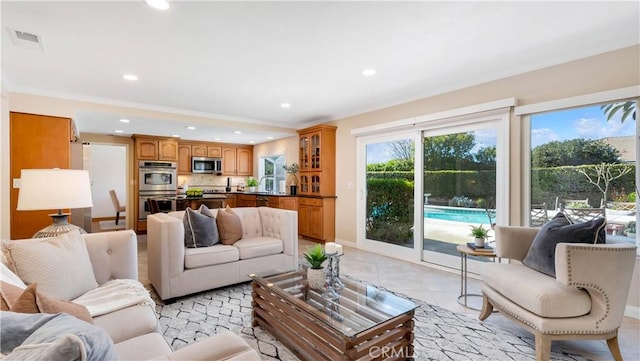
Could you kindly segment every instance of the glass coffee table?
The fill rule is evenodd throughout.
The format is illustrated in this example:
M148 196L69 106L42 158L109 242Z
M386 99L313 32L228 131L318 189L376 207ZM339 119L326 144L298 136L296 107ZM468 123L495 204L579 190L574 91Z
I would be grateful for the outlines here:
M338 292L339 296L333 300L323 297L323 290L310 289L307 284L305 269L266 277L252 275L253 303L253 326L260 326L268 331L302 360L352 360L382 358L409 359L413 357L413 319L414 311L418 306L413 302L371 285L343 278L344 288Z

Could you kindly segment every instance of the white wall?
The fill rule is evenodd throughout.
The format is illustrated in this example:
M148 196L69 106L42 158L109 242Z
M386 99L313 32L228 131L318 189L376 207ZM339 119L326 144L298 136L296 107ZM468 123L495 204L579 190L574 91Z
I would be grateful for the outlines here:
M115 211L109 193L110 188L115 190L122 206L127 198L126 191L126 171L127 165L126 146L122 145L113 145L91 144L90 148L91 156L90 158L91 162L90 170L92 182L92 191L93 205L91 218L115 217Z

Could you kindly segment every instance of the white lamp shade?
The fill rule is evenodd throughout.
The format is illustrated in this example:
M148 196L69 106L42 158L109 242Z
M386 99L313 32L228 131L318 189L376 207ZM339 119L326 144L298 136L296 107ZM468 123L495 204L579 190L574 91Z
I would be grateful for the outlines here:
M93 206L92 200L90 180L88 171L83 170L59 169L23 169L21 172L20 187L18 197L17 210L44 210L51 209L84 208Z

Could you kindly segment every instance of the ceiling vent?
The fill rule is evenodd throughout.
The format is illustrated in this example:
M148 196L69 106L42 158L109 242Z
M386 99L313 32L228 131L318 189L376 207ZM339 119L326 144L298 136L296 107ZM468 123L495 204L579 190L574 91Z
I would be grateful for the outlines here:
M17 30L8 28L7 29L9 32L14 45L24 48L36 50L44 51L42 39L39 35L27 32Z

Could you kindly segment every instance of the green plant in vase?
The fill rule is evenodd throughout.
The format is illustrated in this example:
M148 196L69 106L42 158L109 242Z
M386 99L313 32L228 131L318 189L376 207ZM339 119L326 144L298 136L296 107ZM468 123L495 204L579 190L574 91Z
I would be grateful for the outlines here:
M474 238L474 241L477 247L484 247L485 241L488 237L488 234L489 230L483 227L482 223L480 226L471 226L471 234Z
M258 182L256 178L250 176L250 177L247 178L246 184L251 192L255 192L258 185Z
M309 267L307 270L307 281L310 288L315 289L323 289L325 282L325 274L324 269L322 265L327 258L324 250L320 244L316 244L313 248L308 248L307 253L303 253L305 260L309 263Z

